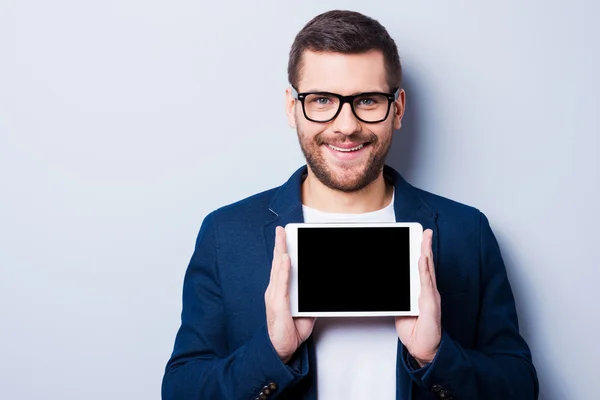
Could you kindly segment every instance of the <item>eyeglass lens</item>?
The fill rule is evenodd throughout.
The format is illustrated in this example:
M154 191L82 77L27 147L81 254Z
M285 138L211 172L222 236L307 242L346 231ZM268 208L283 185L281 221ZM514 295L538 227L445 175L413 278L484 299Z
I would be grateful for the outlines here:
M340 106L340 101L338 97L321 94L310 94L305 97L304 106L307 117L316 121L326 121L332 119L337 113ZM371 94L363 96L357 97L352 104L354 111L359 118L365 121L378 121L384 119L388 111L389 103L388 98L384 95Z

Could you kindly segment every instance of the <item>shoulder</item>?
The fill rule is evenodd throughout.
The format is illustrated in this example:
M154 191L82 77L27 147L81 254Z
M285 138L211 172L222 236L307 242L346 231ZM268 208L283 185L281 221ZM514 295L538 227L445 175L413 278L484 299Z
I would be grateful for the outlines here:
M482 221L488 222L485 215L475 206L459 202L449 198L414 187L416 193L427 208L436 215L436 221L440 229L453 232L462 235L470 233L478 235L480 230Z
M471 218L475 216L478 218L481 213L479 209L471 205L459 202L455 200L430 192L424 190L419 188L413 187L416 193L427 206L427 207L441 216L459 218Z
M259 222L263 222L273 217L273 213L269 209L269 205L278 188L276 187L252 195L232 203L224 205L212 211L207 217L214 223L221 225L227 225L231 224L242 225L255 224Z

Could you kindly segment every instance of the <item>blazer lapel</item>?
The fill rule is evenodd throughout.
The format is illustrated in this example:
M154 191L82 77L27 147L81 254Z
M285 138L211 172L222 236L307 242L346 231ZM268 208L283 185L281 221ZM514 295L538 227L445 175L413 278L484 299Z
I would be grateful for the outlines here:
M266 247L268 254L269 266L272 261L275 241L276 226L280 226L285 228L285 225L289 223L300 223L304 222L303 218L302 209L301 207L291 210L289 213L276 216L274 216L275 218L266 224L263 229L266 243Z
M272 262L275 239L275 230L278 225L284 227L289 223L300 223L304 222L302 210L301 195L301 185L307 170L305 165L296 171L275 193L268 208L272 214L272 219L266 222L263 228L269 264Z

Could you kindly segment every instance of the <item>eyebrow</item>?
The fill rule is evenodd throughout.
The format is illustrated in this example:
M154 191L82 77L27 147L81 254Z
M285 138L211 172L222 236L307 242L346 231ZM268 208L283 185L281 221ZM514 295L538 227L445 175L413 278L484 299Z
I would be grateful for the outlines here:
M376 92L381 93L389 93L384 90L378 89L373 89L371 90L365 90L357 92L354 92L350 94L344 96L352 96L364 93ZM307 92L322 92L340 94L338 93L327 90L324 90L316 88L312 88L306 91Z

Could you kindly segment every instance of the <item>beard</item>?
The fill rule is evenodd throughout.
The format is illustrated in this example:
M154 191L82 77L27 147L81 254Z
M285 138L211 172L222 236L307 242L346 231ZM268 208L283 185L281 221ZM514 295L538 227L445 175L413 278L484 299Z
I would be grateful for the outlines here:
M383 141L374 134L359 132L346 136L344 141L353 142L369 142L368 147L371 147L369 156L366 162L359 164L350 164L337 167L344 169L349 174L337 174L328 164L321 152L321 148L324 143L334 143L332 140L326 141L321 132L313 138L307 138L298 126L297 133L300 146L309 167L312 171L317 179L327 187L341 192L350 193L360 191L377 179L384 166L387 155L391 147L393 129L391 125L389 130L383 137ZM352 174L352 170L357 171ZM345 175L354 175L349 177Z

